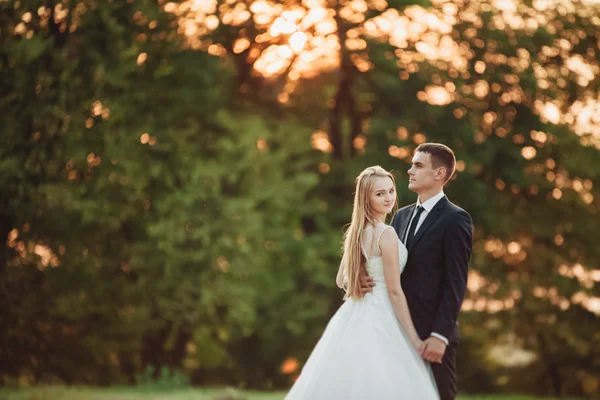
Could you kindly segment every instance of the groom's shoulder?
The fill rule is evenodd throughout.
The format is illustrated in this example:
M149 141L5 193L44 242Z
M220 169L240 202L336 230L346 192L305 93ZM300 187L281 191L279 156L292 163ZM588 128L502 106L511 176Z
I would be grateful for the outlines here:
M416 203L412 203L412 204L407 205L399 209L395 212L393 217L393 221L396 221L397 217L400 218L400 216L402 216L406 210L412 209Z
M416 203L412 203L410 204L405 206L397 210L397 214L406 211L404 210L412 209Z
M469 213L464 209L459 206L448 200L448 211L449 209L451 215L458 218L463 218L468 219L470 222L472 219Z
M406 211L412 207L413 207L415 203L414 203L403 207L397 210L393 215L391 224L395 229L399 229L399 224L401 219L404 218L405 212Z

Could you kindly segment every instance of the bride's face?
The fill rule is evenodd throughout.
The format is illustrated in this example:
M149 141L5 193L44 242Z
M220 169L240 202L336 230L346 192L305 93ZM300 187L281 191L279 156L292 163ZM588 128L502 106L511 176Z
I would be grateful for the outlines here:
M372 211L377 214L387 214L391 212L395 204L396 198L396 193L394 184L391 178L387 177L377 177L374 183L369 196L369 200Z

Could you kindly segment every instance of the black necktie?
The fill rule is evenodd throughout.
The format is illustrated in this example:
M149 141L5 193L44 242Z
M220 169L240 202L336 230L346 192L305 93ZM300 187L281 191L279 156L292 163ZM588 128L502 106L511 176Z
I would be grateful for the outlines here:
M411 223L408 234L406 240L406 245L407 249L410 249L417 225L420 218L421 213L424 211L424 207L420 206L417 206L416 211L416 213Z

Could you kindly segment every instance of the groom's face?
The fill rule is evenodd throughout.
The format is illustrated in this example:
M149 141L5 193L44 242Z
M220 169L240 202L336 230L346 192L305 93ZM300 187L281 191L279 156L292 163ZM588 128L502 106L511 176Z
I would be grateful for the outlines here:
M433 168L430 154L422 152L416 152L412 159L412 167L408 170L409 180L409 189L417 193L423 192L431 189L437 185L439 180L436 177L436 169Z

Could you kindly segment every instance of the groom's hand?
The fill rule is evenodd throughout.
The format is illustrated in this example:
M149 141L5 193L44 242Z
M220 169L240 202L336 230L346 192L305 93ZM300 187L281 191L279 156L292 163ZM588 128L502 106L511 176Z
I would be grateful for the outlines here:
M424 345L424 349L422 353L422 357L426 360L433 363L441 363L444 354L447 346L443 341L438 338L432 336L425 340Z
M367 275L360 278L361 284L361 290L363 294L363 295L367 293L372 291L372 287L374 287L375 283L373 282L373 278Z

